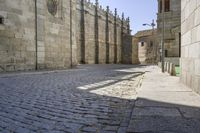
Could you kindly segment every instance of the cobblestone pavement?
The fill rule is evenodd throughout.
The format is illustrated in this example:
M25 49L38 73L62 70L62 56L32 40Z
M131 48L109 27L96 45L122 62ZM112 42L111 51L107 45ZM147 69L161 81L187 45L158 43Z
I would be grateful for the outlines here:
M70 133L80 133L84 132L101 133L125 133L128 126L134 103L135 93L136 95L135 88L142 77L143 72L131 65L84 65L74 69L65 71L47 72L40 72L0 75L0 132L7 133L35 133L63 133L61 132Z

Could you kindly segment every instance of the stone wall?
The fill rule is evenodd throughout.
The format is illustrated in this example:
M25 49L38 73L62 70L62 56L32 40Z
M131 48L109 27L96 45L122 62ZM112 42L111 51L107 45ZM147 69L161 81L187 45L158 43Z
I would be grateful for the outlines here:
M133 36L132 39L132 64L139 64L139 60L138 49L138 45L139 39L138 38Z
M3 19L3 23L0 26L0 71L13 71L24 70L47 69L54 69L67 68L71 66L77 64L76 57L76 39L75 35L76 7L75 8L76 2L75 0L61 0L56 3L50 3L54 0L14 0L2 0L0 6L0 15Z
M31 0L33 1L25 0L2 0L0 6L0 71L15 71L49 69L65 69L76 65L79 63L95 64L112 63L131 63L132 51L130 49L132 45L132 39L126 39L130 37L130 32L129 19L124 19L124 13L120 19L116 9L114 14L109 10L108 6L106 10L99 6L98 0L94 5L90 1L82 0Z
M182 23L181 28L182 40L181 53L182 51L181 58L181 81L191 88L195 91L199 93L200 93L200 1L198 0L183 0L181 1L182 5L181 18L182 16L181 23Z
M0 71L14 71L12 70L34 69L35 67L35 55L36 57L35 48L35 33L35 25L34 23L35 19L34 5L34 1L22 0L15 0L17 1L9 0L2 0L0 6L0 16L1 16L3 20L3 24L0 24Z
M138 53L138 57L141 64L157 64L159 57L158 51L159 44L157 40L157 31L156 29L154 30L150 30L138 31L134 36L136 39L137 37Z
M77 29L76 33L77 43L77 48L78 62L81 63L91 64L98 63L102 64L107 63L121 63L123 58L122 55L127 56L128 55L123 55L122 53L123 45L125 48L127 44L127 40L123 42L123 37L124 39L126 35L130 35L129 19L124 19L123 15L121 19L117 14L117 10L116 9L114 14L109 10L108 6L107 9L103 9L99 4L98 2L94 4L89 1L83 0L78 0L77 3L77 23L76 25ZM130 39L129 46L130 44L131 46L132 42Z
M180 44L179 39L180 41L180 35L179 37L181 30L180 32L181 18L181 0L169 0L169 11L165 11L164 14L164 19L163 21L163 15L161 11L160 12L161 6L161 1L163 0L158 0L158 7L157 26L158 32L159 42L161 45L162 36L163 24L162 26L164 20L164 39L165 51L165 56L168 57L180 57L180 52L179 54L180 48ZM161 46L160 47L161 49Z

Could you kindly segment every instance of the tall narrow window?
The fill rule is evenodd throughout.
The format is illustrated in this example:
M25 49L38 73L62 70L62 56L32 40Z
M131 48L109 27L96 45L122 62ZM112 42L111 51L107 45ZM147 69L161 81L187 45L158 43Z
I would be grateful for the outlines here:
M168 57L168 50L165 50L165 57Z
M144 42L141 42L141 47L145 46L144 45Z
M170 0L165 0L165 12L169 12L170 10Z
M3 18L4 17L0 16L0 24L3 24Z
M162 0L160 0L159 4L160 6L160 10L159 8L160 11L158 12L162 13L162 8L163 4L162 6Z

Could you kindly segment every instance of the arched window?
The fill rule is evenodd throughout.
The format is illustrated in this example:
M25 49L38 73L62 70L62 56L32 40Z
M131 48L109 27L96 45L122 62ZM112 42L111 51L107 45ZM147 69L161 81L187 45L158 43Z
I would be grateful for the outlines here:
M165 12L169 12L170 10L170 0L164 0L164 9ZM158 12L162 13L163 7L163 3L162 2L163 0L160 0L159 4L160 8L159 10L161 10Z
M162 8L163 4L162 6L162 0L159 1L159 5L160 7L159 12L162 13Z
M169 12L170 10L170 0L165 0L165 12Z

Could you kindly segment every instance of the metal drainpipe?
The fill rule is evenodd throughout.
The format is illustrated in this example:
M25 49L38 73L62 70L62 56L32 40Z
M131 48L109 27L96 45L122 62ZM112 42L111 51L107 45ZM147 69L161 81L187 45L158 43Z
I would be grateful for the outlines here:
M72 58L72 0L70 0L70 55L71 69L73 67Z
M37 27L38 29L37 18L38 14L37 13L37 0L35 0L35 48L36 52L36 56L35 60L36 58L35 62L36 60L35 66L35 70L38 70L38 34Z

